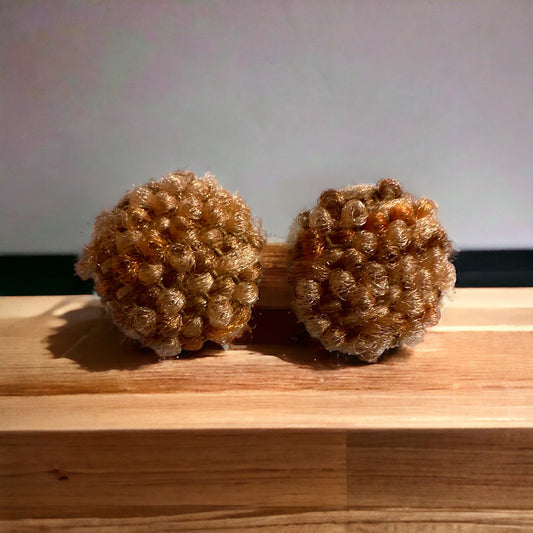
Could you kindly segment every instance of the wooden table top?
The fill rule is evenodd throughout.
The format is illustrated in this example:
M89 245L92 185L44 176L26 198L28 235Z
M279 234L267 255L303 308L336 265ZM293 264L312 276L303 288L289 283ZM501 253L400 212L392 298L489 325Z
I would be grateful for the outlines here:
M0 531L196 531L322 532L331 531L466 533L533 531L533 289L459 289L444 309L441 322L429 330L422 344L386 354L378 364L351 363L308 341L286 306L286 287L276 286L275 276L255 312L253 332L225 351L213 346L177 359L158 361L153 353L125 340L111 323L98 300L90 296L0 297Z
M258 310L258 323L264 318L271 326L258 326L258 343L237 344L224 351L214 346L178 359L158 361L151 352L126 341L109 320L97 299L90 296L5 297L0 299L0 384L1 428L11 430L68 428L73 429L96 428L336 428L533 427L533 289L457 289L454 299L445 306L440 324L429 330L422 344L387 354L379 364L348 363L309 343L290 342L295 322L288 311Z

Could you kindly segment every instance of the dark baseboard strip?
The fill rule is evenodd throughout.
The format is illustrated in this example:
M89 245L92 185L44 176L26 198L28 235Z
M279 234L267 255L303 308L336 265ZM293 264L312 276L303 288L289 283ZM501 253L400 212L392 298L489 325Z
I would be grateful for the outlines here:
M481 250L479 251L460 251L454 261L457 273L457 287L533 287L533 250Z
M75 255L0 255L0 296L23 295L45 295L88 294L92 293L92 283L83 281L74 274L74 265L77 259ZM457 272L457 287L533 287L533 250L485 250L483 251L461 251L454 260Z
M6 255L0 257L0 295L4 296L27 295L55 295L78 294L89 294L93 291L91 282L84 282L75 274L74 266L78 258L74 255Z

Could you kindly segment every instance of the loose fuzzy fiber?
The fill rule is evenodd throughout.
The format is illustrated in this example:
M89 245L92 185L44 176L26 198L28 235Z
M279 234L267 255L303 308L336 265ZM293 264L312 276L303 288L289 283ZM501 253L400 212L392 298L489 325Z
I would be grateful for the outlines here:
M293 309L311 336L319 340L327 350L353 355L366 362L376 362L385 350L402 345L415 345L423 339L427 327L436 324L440 318L440 309L444 295L453 289L455 282L455 269L450 260L452 245L437 217L437 205L429 199L417 199L405 192L398 181L387 178L374 185L361 185L323 192L314 208L303 212L297 217L291 237L292 253L289 277L293 295Z
M152 349L161 357L177 356L182 350L199 350L207 340L224 345L239 333L249 320L252 306L258 297L258 286L262 271L260 259L264 243L264 236L260 223L251 217L249 206L237 195L233 195L219 185L213 176L196 177L192 172L175 172L129 191L113 209L105 211L96 219L90 243L85 247L75 269L82 279L94 279L96 291L115 322L126 334Z

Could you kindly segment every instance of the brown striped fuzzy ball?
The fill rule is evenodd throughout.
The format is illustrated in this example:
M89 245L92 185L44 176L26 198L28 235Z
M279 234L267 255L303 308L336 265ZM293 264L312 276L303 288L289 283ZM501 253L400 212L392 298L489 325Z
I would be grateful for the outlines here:
M319 339L326 349L356 356L366 362L375 362L387 349L404 345L415 345L423 339L427 327L435 325L440 318L440 308L444 295L453 289L455 282L455 269L450 260L453 247L437 217L437 206L432 200L418 199L403 191L399 182L385 178L375 185L361 185L323 192L314 208L303 212L297 217L292 236L292 254L289 275L293 296L293 309L312 337Z
M96 219L90 243L85 247L75 269L82 279L94 279L96 291L115 322L125 334L151 348L161 357L177 356L182 350L199 350L207 340L224 345L238 334L249 321L252 306L258 298L258 286L262 272L260 258L264 243L264 235L259 222L251 218L249 206L237 195L233 195L219 185L212 176L197 177L191 172L175 172L129 191L113 209L105 211Z

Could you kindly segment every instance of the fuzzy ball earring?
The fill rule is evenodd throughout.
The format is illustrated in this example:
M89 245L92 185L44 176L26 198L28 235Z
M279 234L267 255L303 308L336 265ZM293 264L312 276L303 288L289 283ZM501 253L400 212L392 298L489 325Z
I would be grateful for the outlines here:
M233 195L219 185L213 176L196 177L192 172L175 172L129 191L113 209L105 211L96 219L90 243L85 247L75 269L82 279L94 279L96 291L115 322L124 333L151 348L161 357L177 356L183 350L199 350L207 340L223 345L239 334L250 318L252 306L258 298L258 286L262 272L260 258L264 243L264 235L259 222L251 218L249 206L237 195Z
M423 339L426 328L438 323L443 296L454 288L456 271L450 260L452 245L437 217L437 205L429 199L417 199L402 190L401 184L392 179L383 179L375 185L361 185L323 192L314 208L303 212L297 217L292 234L292 253L288 279L292 289L294 311L311 336L318 339L327 350L353 355L366 362L375 362L385 350L402 345L415 345Z

